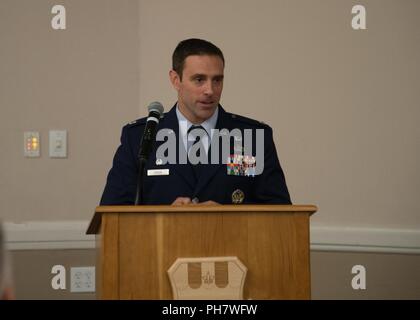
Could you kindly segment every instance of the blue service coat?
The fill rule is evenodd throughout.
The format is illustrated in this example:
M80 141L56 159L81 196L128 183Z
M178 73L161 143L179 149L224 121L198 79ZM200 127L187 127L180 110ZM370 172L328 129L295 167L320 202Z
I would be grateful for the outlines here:
M228 174L227 165L222 163L221 158L218 164L206 164L198 179L195 178L194 172L191 164L171 164L159 165L156 158L156 150L163 142L156 141L154 147L146 165L143 186L143 204L170 204L178 197L185 197L196 198L201 202L211 200L223 204L241 203L246 204L292 204L286 183L284 174L279 162L273 138L272 130L269 126L258 121L226 112L219 104L219 110L216 129L226 128L230 131L236 128L241 130L248 129L264 129L264 168L263 173L254 177L250 176ZM113 165L108 175L106 185L100 203L102 205L134 205L138 173L138 161L137 157L147 118L143 118L122 127L121 144L118 148L114 157ZM158 126L158 130L165 128L172 129L178 139L178 121L175 105L169 112L165 113ZM156 169L169 169L169 175L148 176L147 171ZM177 139L177 153L180 147ZM234 154L232 140L231 153ZM253 133L254 144L256 135ZM254 154L256 149L254 145L253 149Z

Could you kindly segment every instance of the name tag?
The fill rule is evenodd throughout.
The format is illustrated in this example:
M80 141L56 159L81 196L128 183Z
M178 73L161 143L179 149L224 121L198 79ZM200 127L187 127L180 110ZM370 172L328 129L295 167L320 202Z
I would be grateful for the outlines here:
M152 170L147 170L147 176L162 176L169 175L169 169L150 169Z

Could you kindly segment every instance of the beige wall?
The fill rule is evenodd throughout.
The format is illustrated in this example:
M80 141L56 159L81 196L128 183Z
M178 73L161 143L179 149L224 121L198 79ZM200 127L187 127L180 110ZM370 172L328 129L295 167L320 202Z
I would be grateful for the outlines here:
M0 5L0 37L1 41L0 60L0 144L3 148L0 160L0 217L6 221L22 222L28 220L88 220L99 200L104 186L107 171L112 163L112 156L118 144L122 125L131 120L139 117L138 86L139 71L138 3L130 0L120 1L63 1L67 14L67 30L52 30L50 23L52 18L51 9L57 1L1 0ZM48 133L50 129L68 129L68 159L53 159L48 157ZM23 158L23 132L32 130L41 131L41 157L34 159Z
M12 251L12 255L14 273L13 277L15 294L17 299L81 299L85 300L96 299L96 293L79 293L71 292L71 268L76 267L94 266L96 261L95 250L21 250L21 251ZM62 289L54 290L51 285L53 278L56 274L51 274L52 268L54 265L62 265L65 269L66 288ZM28 272L28 265L32 266L30 272Z
M177 98L167 78L172 51L179 41L188 37L203 37L222 47L226 58L226 81L222 103L227 110L264 121L273 127L279 155L294 203L318 204L320 210L312 219L312 227L334 227L335 233L324 235L328 241L348 230L339 245L345 247L348 242L360 246L358 234L363 234L379 249L385 245L398 249L400 244L419 252L420 206L417 197L420 186L420 128L418 124L420 95L420 2L416 0L357 1L367 7L367 31L351 30L351 8L356 2L348 0L266 0L262 1L238 0L209 2L200 0L120 0L60 1L67 8L67 30L55 31L50 28L51 8L57 2L44 0L0 0L0 145L3 151L0 160L0 218L7 222L88 221L100 198L122 127L127 122L144 115L148 102L160 100L168 111ZM91 263L92 253L58 251L54 252L33 250L15 252L20 297L36 297L36 281L26 269L29 261L36 261L44 267L63 259L70 265L81 262ZM344 292L340 283L331 279L336 265L358 264L359 256L331 252L313 255L315 298L331 297L338 291L340 297L354 297L354 293ZM377 255L358 253L369 261L382 261L385 276L395 288L394 297L418 297L418 289L408 280L417 275L418 256L391 255L379 260ZM67 160L48 158L48 133L50 129L68 129L69 145ZM24 130L38 130L41 134L41 157L36 159L23 158L23 134ZM365 297L387 297L388 286L379 283L377 290ZM380 238L371 232L371 228L385 231ZM30 246L32 234L41 234L37 228L25 240ZM59 294L45 291L41 297ZM329 286L318 286L325 281Z

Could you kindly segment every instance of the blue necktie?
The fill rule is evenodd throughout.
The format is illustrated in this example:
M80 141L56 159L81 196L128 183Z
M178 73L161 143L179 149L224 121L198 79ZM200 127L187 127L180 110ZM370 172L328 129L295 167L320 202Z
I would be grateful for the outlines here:
M205 149L204 148L202 138L204 134L207 134L205 129L200 125L192 125L189 129L187 133L187 139L188 157L190 157L190 153L191 147L196 145L196 143L200 145L197 150L192 156L195 156L199 158L201 154L201 150ZM200 175L203 164L199 163L197 164L193 164L190 162L190 158L188 158L188 163L192 166L195 176L196 180L197 178L197 181ZM191 131L196 130L193 132ZM199 131L202 130L201 132Z

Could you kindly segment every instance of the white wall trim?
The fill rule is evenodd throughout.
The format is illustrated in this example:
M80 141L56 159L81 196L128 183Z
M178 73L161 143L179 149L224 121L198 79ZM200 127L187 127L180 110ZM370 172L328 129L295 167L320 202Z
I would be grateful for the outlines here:
M91 249L95 248L95 235L86 235L86 231L89 223L88 221L49 221L47 222L38 222L10 223L4 223L6 239L6 245L9 250L56 249Z
M371 228L363 227L318 226L311 226L311 250L318 251L342 251L365 252L417 254L420 254L420 230L410 229Z
M336 226L311 226L311 250L318 251L339 251L397 253L420 254L420 230L400 229L344 227ZM6 235L6 244L8 249L13 250L52 249L91 249L95 248L95 235L85 235L89 222L87 221L51 221L46 222L5 223L4 227Z

